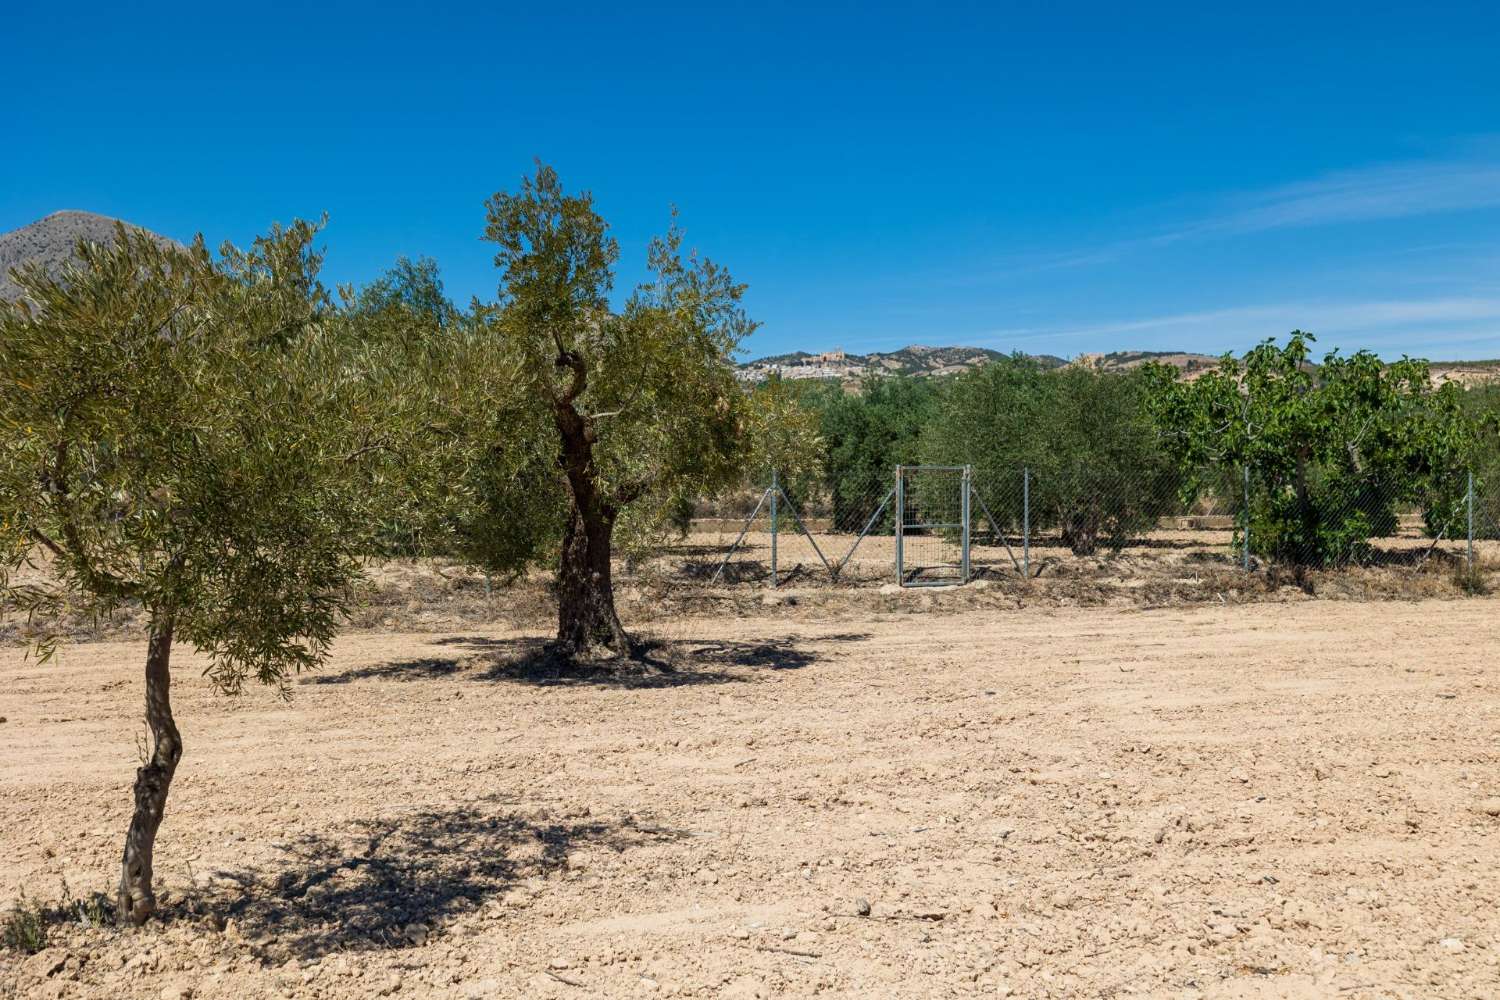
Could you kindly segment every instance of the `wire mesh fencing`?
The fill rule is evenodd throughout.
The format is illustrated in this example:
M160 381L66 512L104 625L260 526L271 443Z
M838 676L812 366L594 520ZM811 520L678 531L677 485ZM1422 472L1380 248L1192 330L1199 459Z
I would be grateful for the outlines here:
M1323 472L1288 469L1245 473L1248 502L1248 552L1267 565L1305 571L1359 567L1429 567L1447 564L1473 570L1486 521L1484 484L1468 472L1414 476L1378 470Z
M699 555L689 573L706 581L780 586L812 583L934 585L988 578L1029 579L1105 564L1122 570L1158 566L1306 573L1353 568L1500 570L1500 484L1469 475L1384 477L1371 473L1339 477L1274 474L1245 469L1108 471L1083 468L989 469L915 466L823 484L785 484L777 480L697 505L688 547Z
M1243 519L1243 497L1233 490L1208 491L1197 487L1195 478L1176 471L1152 471L1130 476L1084 469L1041 470L1025 468L990 473L975 472L973 489L977 511L971 557L979 573L1014 572L1027 579L1046 572L1049 567L1072 559L1172 552L1228 561L1235 554L1236 527Z

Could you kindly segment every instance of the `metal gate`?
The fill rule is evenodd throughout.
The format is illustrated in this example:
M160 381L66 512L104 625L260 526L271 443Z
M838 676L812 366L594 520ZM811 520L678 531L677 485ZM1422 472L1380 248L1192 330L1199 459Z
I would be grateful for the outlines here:
M903 587L959 585L968 583L970 574L971 478L969 466L915 466L897 466L895 486L895 557L898 583Z

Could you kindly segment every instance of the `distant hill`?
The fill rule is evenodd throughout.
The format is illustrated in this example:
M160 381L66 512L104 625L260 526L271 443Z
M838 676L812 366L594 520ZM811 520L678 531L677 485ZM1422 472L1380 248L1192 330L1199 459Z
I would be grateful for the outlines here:
M1121 372L1130 370L1152 362L1176 367L1185 374L1199 372L1215 367L1219 362L1219 357L1199 353L1163 351L1118 351L1105 354L1083 354L1072 363L1085 367L1090 367L1103 371Z
M1003 352L983 348L960 346L939 347L912 345L895 351L860 354L832 351L816 354L800 351L760 358L739 365L744 377L757 378L778 370L786 377L811 378L854 378L874 373L920 376L954 374L1006 356ZM1060 367L1067 363L1063 358L1043 355L1034 358L1045 367Z
M801 351L763 357L739 365L741 379L755 381L777 372L786 378L852 380L871 374L938 376L954 374L1009 356L1005 352L979 347L912 345L895 351L860 354L832 351L817 354ZM1084 355L1072 361L1053 355L1030 355L1031 359L1047 370L1077 364L1108 371L1125 371L1150 361L1173 365L1189 373L1211 367L1218 359L1206 355L1177 352L1122 351L1105 354Z
M102 243L113 243L117 219L93 213L72 210L53 213L38 221L0 235L0 299L13 300L20 295L20 288L11 278L12 269L31 262L39 262L54 276L59 275L73 253L77 241L81 239ZM164 243L173 242L154 233L153 237Z
M896 351L856 354L834 351L817 354L799 351L756 359L739 365L739 377L746 382L757 382L776 372L791 379L826 379L852 383L869 374L940 376L958 373L1009 355L992 349L960 346L937 347L914 345ZM1085 354L1071 360L1049 355L1030 356L1046 369L1074 365L1106 372L1125 372L1153 362L1177 368L1185 379L1192 379L1219 365L1219 356L1179 351L1125 351ZM1500 360L1431 362L1434 383L1455 381L1467 386L1500 381Z

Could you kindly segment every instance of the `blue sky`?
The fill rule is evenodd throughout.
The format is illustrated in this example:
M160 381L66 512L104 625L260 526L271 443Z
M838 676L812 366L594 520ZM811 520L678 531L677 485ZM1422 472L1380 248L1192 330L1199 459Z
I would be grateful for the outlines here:
M1301 325L1328 345L1447 358L1500 356L1500 11L1488 4L1119 5L727 5L655 6L558 4L418 6L65 4L12 0L1 23L7 155L0 156L0 231L67 207L112 214L178 238L245 241L273 221L328 212L326 279L362 283L403 254L436 257L455 299L493 295L496 278L482 231L482 201L545 158L572 187L592 189L622 246L621 290L640 280L645 243L677 204L690 241L750 284L749 309L763 324L747 353L958 343L1063 355L1118 349L1238 350Z

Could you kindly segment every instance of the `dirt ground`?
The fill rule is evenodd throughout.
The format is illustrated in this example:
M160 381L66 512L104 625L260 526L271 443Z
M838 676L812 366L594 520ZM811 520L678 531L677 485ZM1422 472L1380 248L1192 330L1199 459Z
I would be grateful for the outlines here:
M1104 997L1500 997L1500 667L1500 601L1212 603L1181 609L944 606L941 594L868 592L866 611L782 596L748 610L645 623L665 671L645 682L557 682L525 665L545 630L539 624L369 629L343 637L328 668L299 682L289 704L260 689L233 701L212 694L186 653L176 661L175 709L187 745L156 852L166 920L134 933L60 923L39 956L0 950L0 996L118 998L375 997ZM140 735L141 641L69 644L46 666L0 648L0 902L81 900L113 883Z

